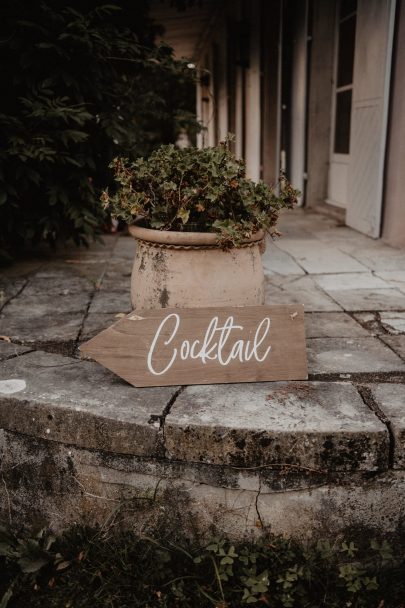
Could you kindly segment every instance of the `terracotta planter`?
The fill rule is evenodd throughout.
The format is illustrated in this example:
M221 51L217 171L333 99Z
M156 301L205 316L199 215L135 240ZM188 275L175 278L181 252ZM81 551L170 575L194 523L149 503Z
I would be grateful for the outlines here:
M225 252L216 245L216 235L212 233L173 232L148 229L134 225L129 227L130 234L136 238L137 246L131 281L131 296L133 308L140 309L174 307L188 307L260 305L264 303L264 278L261 257L261 250L263 246L263 232L257 232L250 241L246 241L241 248L235 248Z

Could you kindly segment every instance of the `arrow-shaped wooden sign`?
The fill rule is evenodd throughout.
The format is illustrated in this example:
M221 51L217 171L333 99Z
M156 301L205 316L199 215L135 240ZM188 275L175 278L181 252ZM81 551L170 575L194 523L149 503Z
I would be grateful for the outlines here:
M167 309L134 311L80 347L82 351L136 387L188 384L201 384L282 380L301 380L307 378L307 368L303 305L282 306L233 307L213 308Z

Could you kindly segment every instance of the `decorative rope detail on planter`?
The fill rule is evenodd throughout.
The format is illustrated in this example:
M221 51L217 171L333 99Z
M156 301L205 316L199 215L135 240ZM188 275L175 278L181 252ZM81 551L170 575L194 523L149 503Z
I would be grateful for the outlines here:
M158 248L170 249L175 250L205 250L220 249L220 245L180 245L161 243L157 243L149 241L136 237L136 240L141 244L145 245L149 247ZM237 247L237 249L244 248L249 248L257 245L262 246L264 240L263 238L256 241L244 243Z

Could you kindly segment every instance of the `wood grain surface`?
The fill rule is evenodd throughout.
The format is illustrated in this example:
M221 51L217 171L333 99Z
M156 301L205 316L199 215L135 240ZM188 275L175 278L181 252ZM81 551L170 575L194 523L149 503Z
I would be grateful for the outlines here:
M134 311L80 347L81 352L97 361L136 387L176 385L227 383L281 380L302 380L307 378L307 367L303 305L286 305L281 306L224 307L220 308L166 309Z

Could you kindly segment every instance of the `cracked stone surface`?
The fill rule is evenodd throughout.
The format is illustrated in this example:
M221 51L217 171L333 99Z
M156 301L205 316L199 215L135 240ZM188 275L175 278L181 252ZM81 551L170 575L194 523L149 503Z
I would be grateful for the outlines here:
M11 343L0 339L0 361L13 357L24 354L24 353L29 351L30 349L29 347L23 346L16 344Z
M405 335L385 335L381 336L381 340L386 344L400 357L405 360Z
M293 256L299 264L308 273L314 273L319 274L323 273L360 272L368 270L363 264L340 250L332 244L323 243L316 239L303 239L287 237L280 240L278 244L279 248Z
M405 333L405 312L380 312L380 318L381 322L384 328L388 330L388 332L392 334L396 334Z
M351 255L365 266L374 271L402 271L405 267L405 251L386 246L382 242L378 242L370 246L366 246L362 248L358 247L351 251Z
M94 284L89 278L78 276L70 271L53 271L48 272L44 271L35 274L24 289L24 298L33 295L37 297L45 294L49 294L57 296L66 296L72 294L79 294L83 292L89 294L94 288Z
M92 301L88 312L92 314L95 313L127 313L132 310L130 298L130 294L128 289L121 291L109 291L106 289L102 289L96 293Z
M40 438L88 448L99 449L109 452L153 456L158 452L158 442L159 423L150 422L152 416L159 418L176 389L171 387L144 389L134 389L123 381L94 363L37 351L3 362L0 372L0 381L21 380L27 386L12 393L2 394L0 385L0 428L18 432Z
M116 313L94 313L90 312L85 319L81 334L81 341L88 340L96 335L119 320L119 317L117 317Z
M380 310L380 311L405 309L405 295L396 289L387 288L389 289L353 289L335 290L328 293L333 293L333 297L342 308L347 311L369 311Z
M266 250L262 258L263 262L263 266L265 274L278 276L277 275L287 276L292 275L305 275L305 271L297 263L291 255L279 249L273 241L269 240L266 247Z
M164 432L166 449L168 457L175 460L190 461L252 467L273 464L288 464L330 470L378 469L387 467L387 455L388 435L386 427L364 403L355 388L351 384L337 383L282 382L241 385L188 386L178 397L166 419Z
M367 337L365 338L315 338L307 340L308 366L309 374L334 374L338 371L344 373L372 373L405 371L405 363L376 338Z
M15 296L24 286L26 282L24 279L18 279L10 278L6 280L0 280L0 309L7 303L9 299Z
M378 406L389 420L394 439L394 468L405 468L405 385L391 384L384 384L372 385L369 387Z
M324 313L309 313L305 315L306 338L313 338L356 337L366 337L370 335L363 327L347 314L342 312L336 313L322 312Z
M353 317L372 335L380 335L386 333L384 329L381 325L379 319L379 313L371 312L365 312L363 313L353 313Z
M19 297L12 300L3 310L3 314L5 318L19 317L21 318L26 317L34 319L60 313L67 314L78 312L84 315L90 300L90 292L66 293L59 293L57 294L51 293L47 290L45 293L35 294L23 292Z
M271 305L275 305L291 303L294 304L299 303L304 304L306 312L342 311L341 306L334 301L331 297L320 289L311 277L305 276L291 283L286 283L281 286L276 285L271 277L266 277L265 290L265 299L267 304Z
M367 289L386 289L390 287L390 285L380 278L375 276L370 272L359 272L355 273L323 274L315 275L315 282L323 289L327 292L331 292L350 289L350 290Z
M11 337L12 340L20 341L26 345L35 344L39 344L47 342L64 343L75 341L81 328L83 317L83 313L78 312L74 313L67 312L61 313L53 313L43 314L37 318L24 315L14 315L9 313L0 315L0 334L5 334Z
M405 293L405 270L393 270L389 271L379 271L374 274L381 278L392 286L397 288L401 291Z

